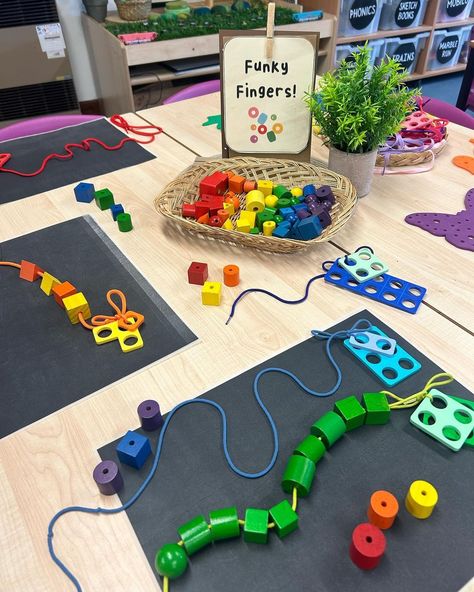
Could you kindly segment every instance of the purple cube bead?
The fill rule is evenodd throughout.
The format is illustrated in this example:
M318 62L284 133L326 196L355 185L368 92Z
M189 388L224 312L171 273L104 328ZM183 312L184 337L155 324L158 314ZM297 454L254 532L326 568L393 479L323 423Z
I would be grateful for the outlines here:
M158 402L151 400L146 400L138 405L137 412L140 420L141 426L145 431L153 431L161 428L164 422Z
M331 210L332 206L333 205L331 201L327 200L323 201L322 200L321 205L329 212Z
M93 478L97 485L100 492L104 495L112 495L118 493L122 488L124 484L121 474L117 465L113 460L106 460L99 463L95 468L93 472Z
M310 210L311 214L317 216L321 224L321 228L325 228L331 224L331 217L327 209L321 204L317 205L313 205L307 208Z
M319 200L315 194L310 194L304 197L304 202L307 204L320 201Z
M316 195L321 202L325 201L329 201L333 204L335 203L335 199L334 195L330 186L326 185L319 187L316 191Z
M300 220L308 217L312 215L311 214L308 210L299 209L296 214L297 216Z

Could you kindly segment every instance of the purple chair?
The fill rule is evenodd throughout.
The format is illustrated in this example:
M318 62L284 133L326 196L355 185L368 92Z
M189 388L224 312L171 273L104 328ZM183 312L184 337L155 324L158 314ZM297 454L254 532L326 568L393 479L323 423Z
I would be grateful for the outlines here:
M30 119L23 120L12 124L4 128L0 129L0 141L4 141L56 130L60 128L87 122L102 118L102 115L60 115L46 116Z
M426 112L439 118L446 119L451 122L474 130L474 117L466 113L462 110L450 104L438 99L423 96L422 99L423 108Z
M181 90L164 100L162 104L169 104L209 94L216 92L220 92L220 79L216 79L195 84Z

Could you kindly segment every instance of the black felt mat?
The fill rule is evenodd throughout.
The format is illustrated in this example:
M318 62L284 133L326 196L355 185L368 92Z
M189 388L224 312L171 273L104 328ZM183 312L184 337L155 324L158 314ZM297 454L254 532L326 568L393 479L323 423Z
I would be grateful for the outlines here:
M97 346L90 331L70 323L64 310L40 290L40 280L34 283L19 279L17 269L0 266L0 438L76 401L172 353L194 341L196 337L168 306L117 248L100 230L90 217L80 217L0 244L0 259L17 262L24 259L34 262L62 281L68 280L83 292L89 303L93 314L113 314L112 310L106 300L107 290L117 287L126 294L129 309L145 314L145 325L140 329L144 342L143 349L123 354L117 341Z
M213 544L191 557L191 566L183 576L171 582L172 592L455 592L474 574L473 548L474 514L472 510L474 450L469 448L454 453L408 424L411 411L395 411L389 425L363 427L345 435L318 464L312 492L299 503L300 528L281 541L272 531L267 545L245 543L242 538ZM307 434L312 423L344 396L383 389L383 385L338 342L334 348L335 356L342 366L343 382L338 394L326 399L319 399L303 394L289 378L277 374L267 375L261 380L261 393L278 426L280 445L278 461L270 474L258 480L242 479L228 469L222 450L220 419L216 411L203 405L187 407L179 411L170 424L157 474L139 501L129 509L128 515L151 565L157 549L165 543L178 540L176 528L201 513L208 519L209 510L236 505L242 517L246 507L268 508L287 496L281 491L280 482L287 459L296 444ZM252 395L252 382L258 368L278 366L294 371L306 384L320 391L330 388L334 381L334 371L330 369L322 342L310 339L208 392L205 396L222 404L228 414L230 451L235 464L247 471L259 471L268 463L272 450L271 431ZM402 504L396 524L387 533L387 551L379 567L370 573L361 571L349 560L348 551L351 532L358 523L366 521L366 511L371 493L379 488L392 491ZM418 391L439 368L373 316L366 312L348 319L330 330L350 327L358 317L369 318L422 362L422 370L399 385L396 392L405 395ZM428 520L417 520L406 512L403 501L410 483L419 478L436 485L440 498L438 506ZM120 499L127 500L139 485L151 463L150 458L141 472L121 465L126 485ZM444 392L472 399L472 395L458 383L452 383ZM114 443L99 450L102 458L116 459Z
M136 142L126 142L120 150L110 151L104 149L96 144L91 144L90 152L74 148L74 157L69 160L50 160L42 173L34 177L22 177L8 173L0 172L0 204L10 202L113 171L141 163L156 157ZM64 153L64 145L71 142L78 143L87 138L95 137L109 145L115 145L126 136L104 118L84 124L65 128L56 131L4 142L0 142L0 153L11 153L12 157L4 167L26 172L31 172L38 169L47 155L54 152ZM71 198L75 199L73 193Z

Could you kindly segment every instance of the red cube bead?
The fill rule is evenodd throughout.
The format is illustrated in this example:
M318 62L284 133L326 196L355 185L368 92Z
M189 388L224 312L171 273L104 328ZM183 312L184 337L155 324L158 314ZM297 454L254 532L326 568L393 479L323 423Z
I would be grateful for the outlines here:
M21 279L32 282L36 281L40 277L39 273L44 271L33 263L26 260L22 260L19 275Z
M208 194L212 194L223 195L228 188L228 176L224 173L218 172L214 172L213 174L202 179L200 183L199 188L200 195L208 193Z
M219 210L223 208L223 197L221 196L214 196L210 199L209 203L209 207L210 215L212 216L216 216Z
M196 219L198 219L206 214L209 214L209 203L201 201L197 201L194 203L195 209L195 215Z
M208 277L208 266L206 263L198 262L192 262L188 270L188 282L192 284L200 285L204 285L204 284Z
M182 206L182 216L185 217L195 218L196 216L196 209L195 204L190 204L184 203Z

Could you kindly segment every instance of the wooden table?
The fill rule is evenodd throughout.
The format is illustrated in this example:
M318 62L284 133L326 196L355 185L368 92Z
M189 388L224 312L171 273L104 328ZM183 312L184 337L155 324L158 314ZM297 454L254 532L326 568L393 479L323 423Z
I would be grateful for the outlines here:
M99 460L97 449L137 426L136 406L146 397L158 398L165 412L180 401L191 398L308 336L311 328L324 328L366 307L469 388L474 389L472 366L473 336L467 331L472 319L468 306L470 278L455 272L461 265L470 266L468 255L403 224L397 214L408 209L409 198L398 187L419 186L412 199L420 199L424 190L429 204L440 206L448 193L436 197L432 191L435 174L377 179L371 196L363 200L348 229L335 244L325 243L299 257L286 255L273 258L263 253L219 244L219 248L180 232L154 211L153 200L163 187L198 155L218 152L218 134L214 129L199 127L206 115L216 113L216 97L149 111L145 115L161 124L173 138L162 134L149 148L158 159L93 179L97 188L108 187L123 199L134 218L134 232L121 234L108 213L74 201L72 185L1 206L0 240L6 240L82 214L92 214L103 229L200 338L197 344L172 357L80 401L0 441L0 590L7 592L64 592L74 589L48 557L46 540L47 524L57 510L67 505L116 506L118 500L101 498L91 477L92 470ZM278 302L256 296L247 298L239 308L237 316L229 326L224 325L235 290L224 287L224 305L213 309L200 305L200 287L187 285L186 271L191 260L206 260L214 278L229 261L241 267L242 289L262 285L292 299L300 295L308 279L325 259L334 259L346 249L368 242L404 276L429 284L432 302L412 316L319 283L312 288L310 300L288 311ZM55 544L58 554L75 573L86 592L148 592L160 590L125 513L113 516L67 515L56 526ZM446 156L444 168L452 188L449 194L463 193L468 185ZM454 129L451 152L463 151L468 132ZM215 352L231 351L224 364ZM387 229L376 229L380 217L386 219ZM125 115L131 123L141 123L136 115ZM411 244L413 261L404 261L410 252L405 240ZM446 283L437 287L436 278L444 276ZM454 211L460 207L451 203L449 209Z

